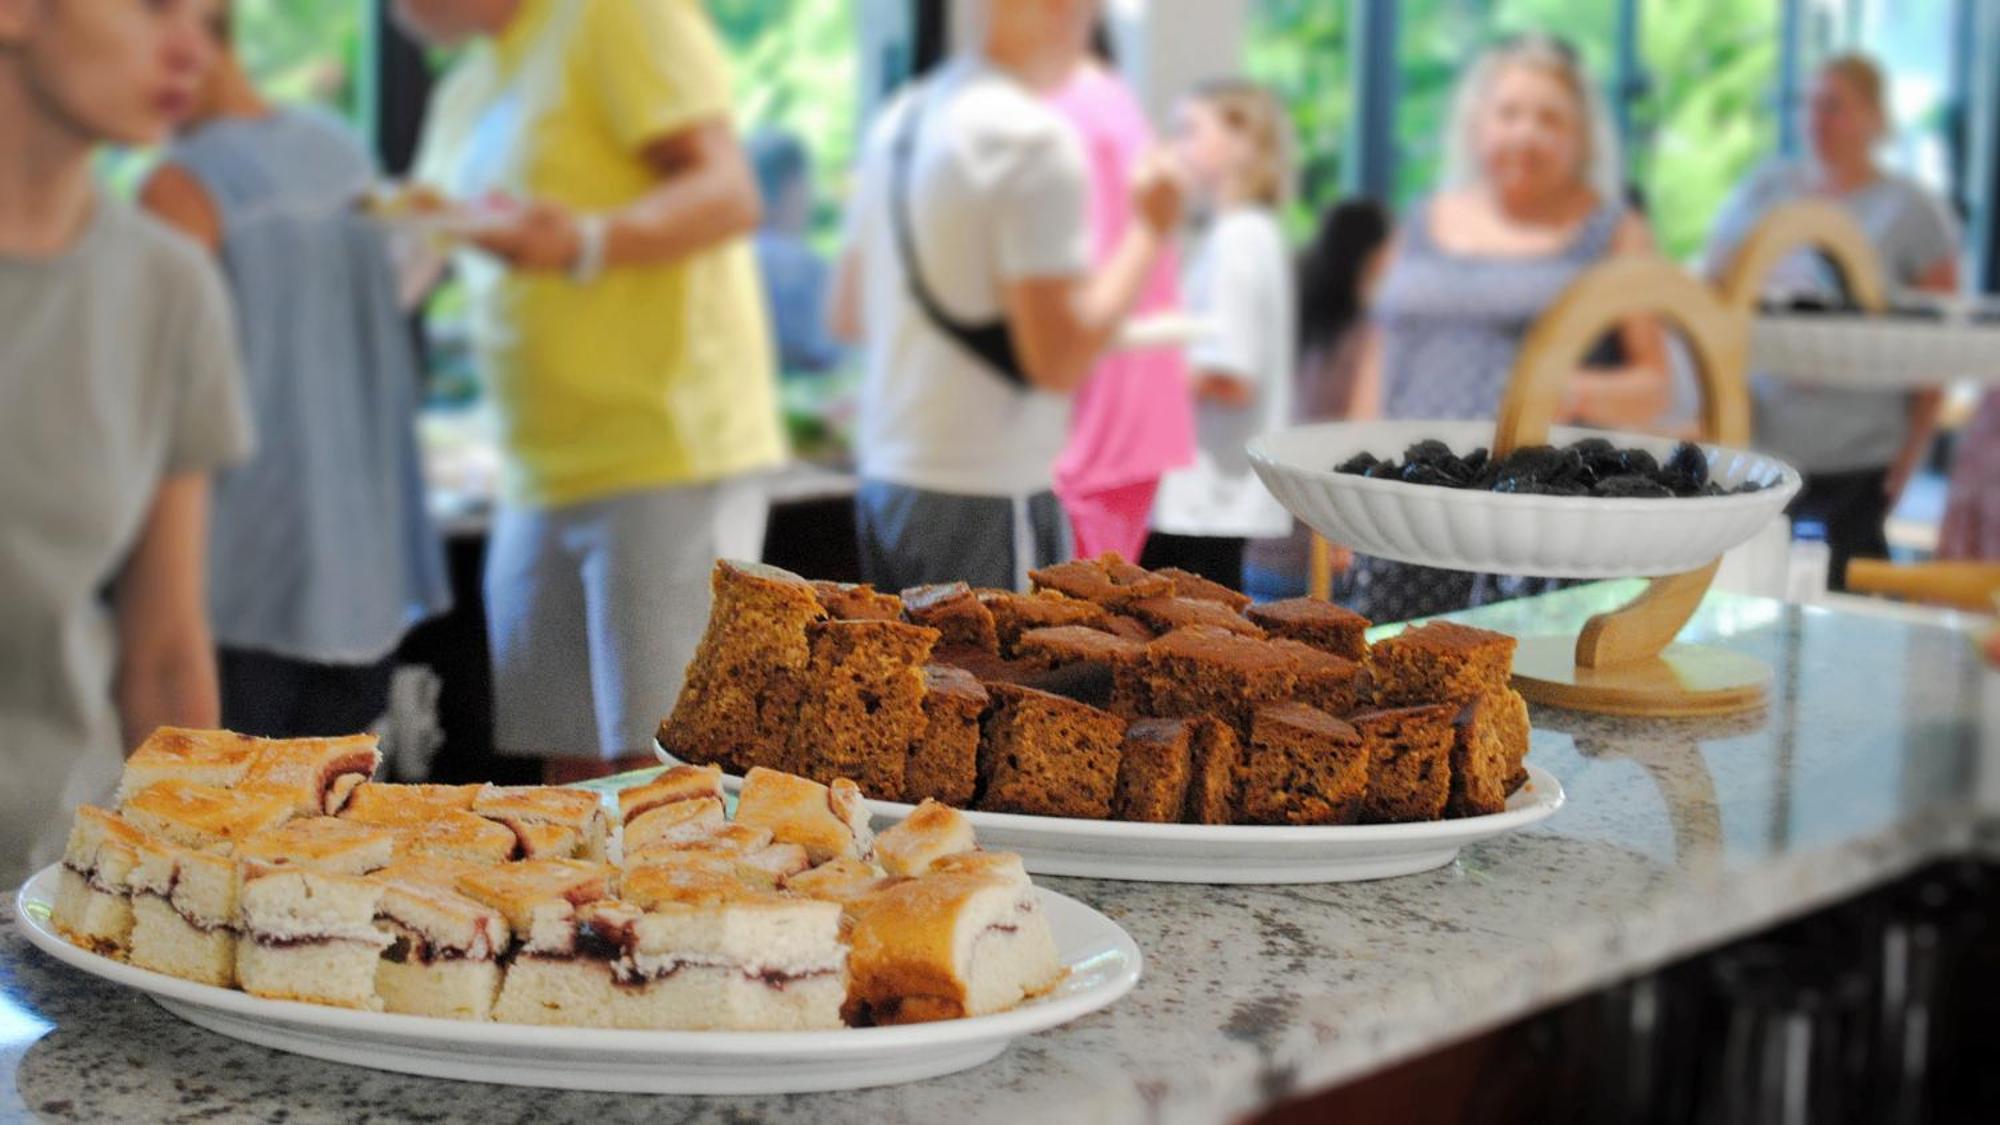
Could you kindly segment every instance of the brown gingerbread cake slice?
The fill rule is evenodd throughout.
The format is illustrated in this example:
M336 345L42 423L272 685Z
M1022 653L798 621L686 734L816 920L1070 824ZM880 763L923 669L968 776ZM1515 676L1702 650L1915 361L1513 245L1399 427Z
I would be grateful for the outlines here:
M1301 703L1282 703L1258 709L1237 775L1239 819L1247 823L1277 825L1323 825L1352 823L1362 817L1368 791L1369 750L1361 734L1347 723Z
M911 743L906 760L901 800L912 804L930 798L957 808L971 807L976 791L981 721L989 701L988 691L969 671L931 663L923 668L924 692L922 705L926 723L923 734Z
M1350 660L1363 661L1369 650L1365 634L1372 623L1361 615L1329 601L1310 597L1296 597L1253 606L1246 611L1246 616L1272 636L1292 639Z
M1493 716L1494 729L1509 764L1509 772L1505 792L1510 796L1526 782L1528 777L1524 762L1531 745L1531 720L1528 702L1517 692L1510 688L1498 697L1499 703Z
M1252 600L1249 596L1198 574L1176 567L1165 567L1152 572L1171 581L1173 593L1178 597L1221 603L1240 615L1251 606Z
M1082 663L1093 663L1110 667L1141 662L1145 656L1147 644L1097 629L1072 625L1031 629L1021 634L1015 645L1020 662L1042 669L1049 669Z
M1172 583L1141 568L1131 566L1114 552L1099 559L1078 559L1030 571L1030 578L1036 591L1054 591L1070 597L1092 602L1113 610L1118 610L1136 600L1167 595L1172 592Z
M1446 703L1366 712L1348 719L1368 745L1368 779L1362 819L1379 824L1434 820L1443 815L1451 792L1451 757L1458 737L1454 721L1461 707Z
M1509 691L1512 659L1518 642L1512 636L1447 621L1433 621L1412 628L1373 646L1368 657L1378 706L1393 707L1449 702L1463 702L1483 693Z
M1103 627L1104 631L1118 637L1137 641L1143 644L1151 641L1157 635L1151 627L1137 618L1117 613L1109 616Z
M1125 610L1128 614L1144 623L1157 634L1164 634L1178 628L1190 626L1210 626L1241 635L1261 639L1265 637L1265 631L1225 604L1215 601L1170 595L1133 601Z
M712 605L706 631L689 666L672 714L663 721L657 736L663 747L685 762L720 765L726 771L742 773L752 766L784 758L789 731L798 723L801 681L812 656L806 627L827 617L812 584L790 572L758 563L719 560L711 576Z
M1454 741L1450 756L1450 784L1444 815L1453 818L1494 814L1504 810L1518 762L1510 753L1508 728L1512 718L1508 713L1520 697L1511 693L1512 697L1483 693L1462 706L1454 720Z
M1290 699L1296 689L1297 671L1293 657L1263 641L1209 626L1199 625L1178 629L1149 644L1143 674L1143 698L1133 702L1153 717L1186 717L1214 714L1247 733L1252 714L1261 706Z
M1172 824L1181 820L1193 767L1191 722L1177 719L1141 719L1127 726L1111 813L1118 820Z
M1190 777L1181 819L1186 823L1219 825L1235 822L1238 793L1238 772L1242 754L1241 742L1232 727L1212 717L1202 716L1184 720L1190 733Z
M903 619L903 604L901 598L893 594L877 592L872 585L815 580L812 584L822 606L830 617L841 620L862 620L899 621Z
M1115 715L1064 697L1012 684L988 685L993 704L983 726L979 756L980 808L990 811L1099 819L1110 816L1126 722Z
M1298 675L1295 699L1337 717L1345 716L1362 707L1368 693L1365 672L1360 664L1293 640L1280 638L1270 642L1273 647L1291 656L1296 664Z
M994 616L973 589L963 582L912 587L901 592L905 619L912 623L938 629L941 646L964 647L990 653L998 653L999 642Z
M824 784L841 777L852 779L866 793L892 797L903 793L905 765L910 746L925 735L923 668L939 635L935 630L898 621L836 620L810 625L811 652L798 723L794 726L786 761L789 770Z
M995 619L1000 654L1010 659L1017 655L1016 645L1021 635L1031 629L1068 625L1078 625L1101 629L1107 627L1109 614L1102 606L1052 591L1024 594L1001 590L978 590L977 595Z

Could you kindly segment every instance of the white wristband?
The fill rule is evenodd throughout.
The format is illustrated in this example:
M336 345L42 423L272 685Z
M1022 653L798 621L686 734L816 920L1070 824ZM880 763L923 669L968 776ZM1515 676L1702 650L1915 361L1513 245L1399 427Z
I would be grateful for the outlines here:
M604 271L608 222L602 214L588 214L577 217L578 251L569 273L573 282L588 283L597 279Z

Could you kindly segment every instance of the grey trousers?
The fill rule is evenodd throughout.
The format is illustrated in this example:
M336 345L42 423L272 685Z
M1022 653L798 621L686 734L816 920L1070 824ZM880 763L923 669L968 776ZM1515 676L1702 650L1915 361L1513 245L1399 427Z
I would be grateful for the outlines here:
M862 481L855 503L862 577L882 591L895 592L911 586L962 580L975 587L1019 588L1027 569L1059 563L1070 551L1067 521L1053 492L1043 492L1020 498L960 495L928 491L879 481Z

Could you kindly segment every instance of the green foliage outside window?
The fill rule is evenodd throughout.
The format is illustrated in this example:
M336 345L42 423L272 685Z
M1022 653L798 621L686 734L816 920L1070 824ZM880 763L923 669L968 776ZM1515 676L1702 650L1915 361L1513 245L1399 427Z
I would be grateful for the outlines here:
M746 133L765 127L780 128L799 137L810 151L815 191L813 240L827 250L837 238L840 222L840 200L858 139L856 5L849 0L709 0L707 7L729 51L733 63L738 126Z
M362 105L361 84L365 77L364 45L371 4L366 0L232 0L230 8L236 47L248 71L266 95L283 102L319 104L358 125Z
M1777 146L1776 88L1779 31L1777 0L1640 0L1639 46L1647 86L1630 105L1633 130L1624 155L1629 178L1645 195L1663 252L1684 260L1698 253L1710 221L1731 187ZM1439 186L1453 91L1463 69L1487 43L1524 30L1550 30L1570 41L1607 92L1614 81L1617 4L1609 0L1412 0L1399 4L1396 204L1402 206ZM1303 173L1294 224L1341 197L1340 175L1354 112L1348 37L1351 4L1343 0L1257 0L1249 27L1247 73L1277 89L1291 108L1298 127Z
M1311 230L1318 210L1340 197L1344 152L1353 115L1355 95L1348 42L1351 5L1323 0L1262 0L1252 8L1246 43L1245 75L1273 89L1289 108L1299 160L1295 199L1286 217L1293 238L1303 240Z
M1634 108L1635 128L1644 143L1635 144L1628 167L1647 195L1655 235L1665 254L1686 261L1698 254L1715 214L1734 185L1759 163L1777 154L1779 130L1778 85L1779 32L1778 5L1772 0L1708 0L1696 5L1680 0L1644 0L1640 50L1651 79L1650 94Z

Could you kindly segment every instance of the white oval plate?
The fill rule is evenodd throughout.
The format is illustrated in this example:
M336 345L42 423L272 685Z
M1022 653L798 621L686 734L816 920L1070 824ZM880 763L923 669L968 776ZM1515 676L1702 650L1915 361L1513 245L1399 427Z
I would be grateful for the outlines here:
M1036 888L1069 977L1053 992L1007 1013L908 1026L801 1032L656 1031L570 1028L472 1022L358 1011L255 997L142 969L72 946L48 922L57 887L57 868L51 865L20 888L16 903L19 928L30 942L58 960L104 979L148 993L167 1010L196 1025L245 1042L352 1065L449 1079L606 1092L748 1095L825 1091L904 1083L965 1070L998 1056L1013 1038L1062 1025L1113 1003L1132 988L1141 973L1142 954L1124 929L1086 905L1046 889Z
M1505 811L1485 816L1397 824L1320 826L1192 825L1050 817L966 810L982 849L1019 853L1029 871L1036 874L1152 882L1257 885L1364 881L1411 874L1450 864L1461 847L1539 822L1560 810L1567 797L1557 778L1529 762L1529 780L1510 797ZM866 803L877 820L897 823L915 809L910 804L870 799ZM725 774L724 788L734 793L742 779ZM656 755L669 765L680 762L656 744Z
M1780 512L1802 483L1796 471L1776 458L1706 445L1712 478L1728 486L1754 479L1769 486L1752 494L1702 498L1622 499L1504 494L1402 483L1333 472L1335 466L1361 451L1400 459L1407 446L1434 437L1461 454L1492 443L1492 421L1402 421L1306 425L1262 435L1250 442L1247 453L1264 484L1291 513L1332 542L1366 555L1462 571L1568 578L1646 577L1699 569L1757 534ZM1642 448L1664 459L1678 443L1672 439L1561 427L1552 430L1551 441L1561 445L1586 437L1606 437L1620 447Z

